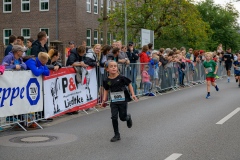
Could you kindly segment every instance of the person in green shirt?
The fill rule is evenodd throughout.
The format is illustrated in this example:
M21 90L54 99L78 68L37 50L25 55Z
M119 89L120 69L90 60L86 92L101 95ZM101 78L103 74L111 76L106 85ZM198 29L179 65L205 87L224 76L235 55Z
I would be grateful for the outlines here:
M204 61L203 65L205 69L207 84L207 93L208 91L206 98L208 99L210 96L210 85L214 86L217 92L218 90L219 92L219 89L216 83L215 84L215 79L218 67L216 62L212 60L212 54L211 52L207 52L206 54L205 52L206 61Z

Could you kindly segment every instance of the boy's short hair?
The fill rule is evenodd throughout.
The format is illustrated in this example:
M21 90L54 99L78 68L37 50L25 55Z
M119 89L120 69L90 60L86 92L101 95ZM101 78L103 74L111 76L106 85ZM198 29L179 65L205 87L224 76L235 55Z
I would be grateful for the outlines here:
M114 47L112 51L113 54L118 54L116 53L120 51L121 50L117 47Z
M47 36L47 35L45 31L42 31L38 33L37 37L39 41L41 41L43 37Z
M86 48L84 46L80 45L77 49L77 53L80 54L85 53L86 52Z
M144 65L144 69L145 69L149 68L149 65Z
M14 42L17 38L15 35L10 35L9 38L9 44Z
M33 38L29 38L29 39L26 40L29 41L32 43L34 40Z
M205 57L209 54L212 58L213 56L212 52L206 52L205 55Z
M22 39L20 40L24 41L24 37L22 36L18 36L17 39Z
M48 57L48 53L44 52L39 52L38 57L38 58L40 61L43 60L48 60L49 56Z
M152 55L154 55L158 53L155 49L153 52L152 50Z
M153 43L149 43L148 46L149 49L153 47Z

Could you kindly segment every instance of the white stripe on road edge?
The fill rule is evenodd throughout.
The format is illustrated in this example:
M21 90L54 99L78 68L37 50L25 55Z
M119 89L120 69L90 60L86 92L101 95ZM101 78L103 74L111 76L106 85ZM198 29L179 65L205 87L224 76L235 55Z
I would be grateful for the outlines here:
M176 153L173 154L164 160L177 160L181 155L182 157L182 154Z
M224 123L236 114L240 111L240 108L236 108L236 109L225 117L223 119L216 123L217 124L223 125L222 124Z

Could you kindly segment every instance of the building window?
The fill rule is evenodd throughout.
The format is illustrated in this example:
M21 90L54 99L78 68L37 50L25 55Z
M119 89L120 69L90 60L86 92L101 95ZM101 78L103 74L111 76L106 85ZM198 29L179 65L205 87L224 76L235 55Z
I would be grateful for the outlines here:
M51 43L50 42L50 37L49 28L40 28L40 31L45 31L47 35L47 40L48 38L47 44Z
M40 11L49 11L49 0L40 0Z
M9 43L9 36L12 35L12 29L4 29L3 32L3 39L4 45L8 45Z
M94 44L98 44L98 31L96 30L94 30Z
M3 0L3 13L11 13L12 11L12 0Z
M24 42L25 46L27 43L27 39L31 38L30 37L30 29L28 28L22 28L21 30L21 34L24 38Z
M108 31L107 36L107 44L110 45L111 45L111 35Z
M30 0L21 0L21 12L30 12Z
M87 12L91 13L91 0L87 0Z
M103 0L101 0L101 12L103 9Z
M111 0L107 0L107 12L109 13L110 12L111 4Z
M103 45L103 32L101 32L101 45Z
M91 47L91 29L87 29L87 46Z
M94 0L94 14L98 14L98 0Z

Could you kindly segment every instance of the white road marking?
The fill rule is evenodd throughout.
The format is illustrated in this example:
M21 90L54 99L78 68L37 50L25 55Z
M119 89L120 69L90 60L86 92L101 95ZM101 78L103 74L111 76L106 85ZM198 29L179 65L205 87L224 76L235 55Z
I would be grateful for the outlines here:
M164 160L176 160L183 155L179 153L175 153L171 155Z
M216 123L217 124L223 125L222 124L224 123L236 114L240 111L240 108L236 108L236 109L225 117L223 119Z

